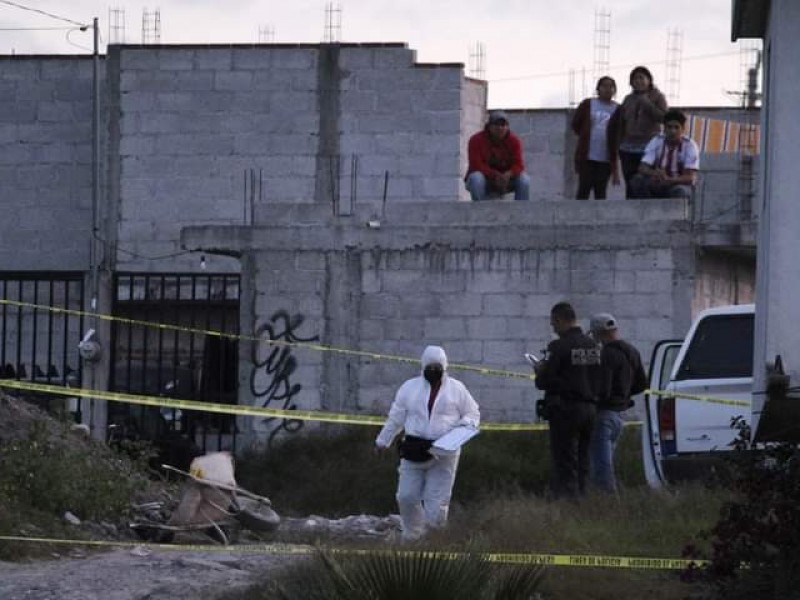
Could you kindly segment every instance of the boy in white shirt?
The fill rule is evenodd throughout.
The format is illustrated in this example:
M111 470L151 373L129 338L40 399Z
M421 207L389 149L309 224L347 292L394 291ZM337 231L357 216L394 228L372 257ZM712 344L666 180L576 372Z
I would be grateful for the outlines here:
M631 181L632 198L687 198L691 196L699 168L699 150L697 144L683 132L687 118L681 110L672 109L667 111L664 117L664 133L653 137L647 146L639 167L639 171Z

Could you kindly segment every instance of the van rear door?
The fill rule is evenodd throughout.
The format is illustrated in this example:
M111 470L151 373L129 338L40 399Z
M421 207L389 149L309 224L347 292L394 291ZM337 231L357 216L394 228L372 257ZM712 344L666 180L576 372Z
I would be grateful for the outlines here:
M737 433L731 428L731 420L738 415L749 419L752 385L753 339L754 318L752 313L733 314L711 314L699 320L687 339L687 346L683 348L673 371L668 389L679 394L683 392L690 395L707 396L748 403L744 406L716 403L676 398L674 419L679 433L676 437L674 451L679 454L727 450Z
M662 433L661 421L669 416L662 408L661 398L656 394L644 394L644 420L642 426L642 451L645 477L649 485L653 487L660 487L665 483L665 479L662 466L662 435L674 440L674 419L671 428L668 421L664 421L665 429ZM654 390L665 389L669 382L669 377L682 344L681 340L665 340L657 343L651 356L649 372L649 389Z

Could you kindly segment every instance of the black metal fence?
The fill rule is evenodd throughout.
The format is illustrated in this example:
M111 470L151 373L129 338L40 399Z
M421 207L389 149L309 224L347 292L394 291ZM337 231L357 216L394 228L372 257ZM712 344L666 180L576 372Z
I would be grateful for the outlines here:
M126 319L173 326L168 328L112 321L110 390L115 391L229 404L237 404L238 376L238 342L211 332L239 334L240 276L228 274L200 274L149 273L145 274L116 274L114 282L113 315ZM164 452L162 458L176 464L186 463L186 453L236 448L236 419L229 415L109 403L109 431L111 436L154 441Z
M46 272L0 272L0 298L6 301L0 305L0 377L40 383L79 386L81 382L81 362L78 352L78 345L83 336L84 318L81 314L53 311L46 307L53 307L80 312L84 304L84 282L82 273ZM78 422L81 418L81 399L26 393L26 397L48 409L71 413Z

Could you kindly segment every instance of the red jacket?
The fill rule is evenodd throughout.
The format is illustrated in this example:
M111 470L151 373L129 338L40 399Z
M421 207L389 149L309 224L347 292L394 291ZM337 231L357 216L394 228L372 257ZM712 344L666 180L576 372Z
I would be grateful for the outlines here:
M491 180L495 179L498 175L507 171L511 171L512 176L517 176L525 170L522 154L522 145L520 139L510 131L505 137L497 141L492 141L488 132L488 127L470 137L468 145L468 166L467 175L473 172L478 171Z

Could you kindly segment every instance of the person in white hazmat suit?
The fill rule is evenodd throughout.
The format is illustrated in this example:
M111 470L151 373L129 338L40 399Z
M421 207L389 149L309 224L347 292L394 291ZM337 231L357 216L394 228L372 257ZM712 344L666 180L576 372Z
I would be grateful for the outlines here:
M402 522L402 541L413 541L423 536L427 528L441 527L446 523L460 452L435 457L428 451L433 441L459 426L478 427L480 419L479 407L463 383L447 375L447 359L444 349L438 346L427 346L421 356L422 374L403 383L396 394L386 421L375 442L378 449L387 449L402 429L404 436L400 444L400 457L398 485L396 497Z

